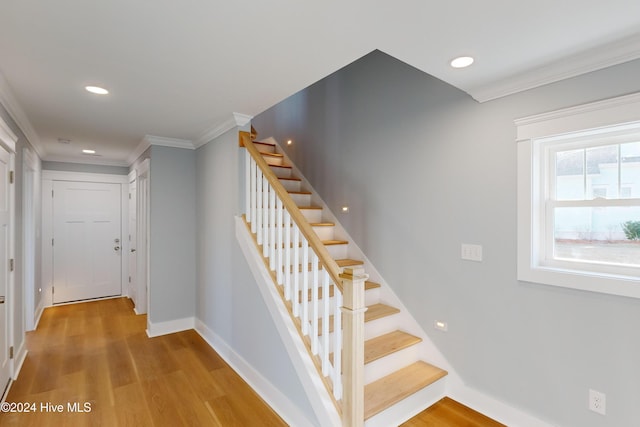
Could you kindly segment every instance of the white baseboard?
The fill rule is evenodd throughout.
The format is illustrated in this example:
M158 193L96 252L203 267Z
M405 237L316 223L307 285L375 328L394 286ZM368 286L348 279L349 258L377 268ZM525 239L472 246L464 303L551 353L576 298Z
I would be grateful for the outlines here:
M45 308L44 300L42 297L35 311L34 330L36 330L38 326L40 320Z
M18 379L19 374L25 360L28 352L26 346L26 340L23 340L22 344L18 349L15 354L14 360L13 375L12 377L14 381Z
M152 323L150 320L148 323L148 329L146 330L147 336L151 338L159 336L192 329L195 329L195 317L189 317L187 318L177 319L169 321Z
M287 424L293 426L310 427L314 425L307 418L282 392L275 387L241 356L234 350L221 338L210 329L201 320L197 319L195 329L202 337L233 369L237 373L245 380L260 397L280 415Z
M553 427L553 425L541 420L530 414L524 412L492 397L465 385L459 385L449 389L448 395L453 399L495 420L510 427Z

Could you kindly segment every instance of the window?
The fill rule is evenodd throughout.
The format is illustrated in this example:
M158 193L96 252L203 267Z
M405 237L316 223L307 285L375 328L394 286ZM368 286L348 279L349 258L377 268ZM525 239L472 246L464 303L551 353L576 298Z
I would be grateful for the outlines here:
M518 134L518 279L526 281L640 298L640 208L640 94L624 97L517 120Z

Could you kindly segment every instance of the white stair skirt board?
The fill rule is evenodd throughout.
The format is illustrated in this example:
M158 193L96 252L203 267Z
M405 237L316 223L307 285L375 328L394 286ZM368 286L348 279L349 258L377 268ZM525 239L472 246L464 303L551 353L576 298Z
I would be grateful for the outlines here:
M148 323L148 328L146 331L148 337L150 338L173 333L187 330L195 328L195 317L189 317L187 318L177 319L169 321L160 322L152 323L150 320Z
M236 237L260 290L262 296L274 322L305 391L316 416L322 426L337 426L341 425L340 417L330 396L324 385L290 316L272 280L270 273L265 266L261 255L257 249L252 236L241 217L236 216Z
M241 356L237 353L222 339L204 324L201 320L197 319L195 329L198 333L232 368L255 391L288 425L305 427L314 425L306 417L289 399L288 397L275 387L255 369Z

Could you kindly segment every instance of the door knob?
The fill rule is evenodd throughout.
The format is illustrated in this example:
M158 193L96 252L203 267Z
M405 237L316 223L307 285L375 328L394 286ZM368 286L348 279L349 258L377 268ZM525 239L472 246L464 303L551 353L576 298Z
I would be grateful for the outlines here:
M114 249L116 251L120 250L120 246L115 246Z
M131 249L130 252L132 253L136 252L136 249Z
M5 296L0 296L0 304L4 304L5 302Z

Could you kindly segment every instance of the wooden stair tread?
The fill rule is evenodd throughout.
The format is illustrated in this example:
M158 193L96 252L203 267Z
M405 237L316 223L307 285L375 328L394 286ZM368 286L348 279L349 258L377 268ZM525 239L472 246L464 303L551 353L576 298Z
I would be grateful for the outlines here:
M322 210L323 208L319 206L315 206L311 205L313 206L298 206L298 209L303 210Z
M257 141L253 141L252 140L253 144L257 144L266 145L271 147L275 147L275 144L271 143Z
M336 260L336 262L340 268L345 267L358 265L362 265L365 263L364 262L360 260L346 259L338 259L340 260Z
M365 386L365 420L370 418L396 403L447 375L447 372L441 369L422 361L418 361L374 382Z
M398 330L367 340L364 344L364 354L365 364L372 362L388 355L409 347L422 341L420 337L415 336L399 330Z
M311 223L309 224L313 227L326 227L335 226L335 223L331 222L321 222L317 223Z
M309 195L313 194L312 193L308 191L288 191L289 194Z
M261 152L260 154L263 156L273 157L277 157L280 158L284 157L283 154L279 153L275 153Z
M348 244L349 242L346 240L342 240L332 239L330 240L322 240L322 242L325 246L338 245Z
M297 181L301 181L301 179L296 177L278 177L279 180Z
M401 311L394 307L379 303L378 304L374 304L368 307L367 311L365 313L365 322L375 320L398 313Z
M279 165L269 164L269 167L275 168L279 168L292 169L292 166L290 165Z

